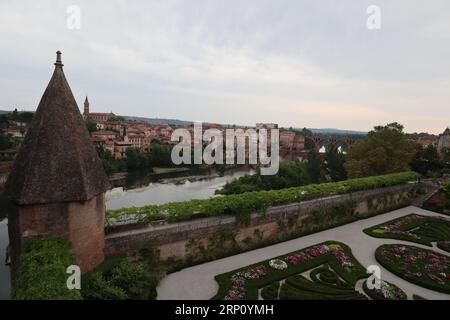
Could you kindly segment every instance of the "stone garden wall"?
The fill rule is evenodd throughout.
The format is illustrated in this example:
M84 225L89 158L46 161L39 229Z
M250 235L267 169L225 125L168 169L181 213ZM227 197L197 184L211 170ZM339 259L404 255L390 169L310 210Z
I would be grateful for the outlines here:
M137 249L147 244L151 244L159 249L161 260L173 259L192 262L204 261L294 238L354 221L366 217L378 214L411 204L421 186L418 182L403 185L376 189L326 197L292 204L268 208L265 212L256 212L252 214L248 222L238 222L234 216L213 217L160 225L119 232L113 232L105 237L105 254L110 255L126 252L130 250Z

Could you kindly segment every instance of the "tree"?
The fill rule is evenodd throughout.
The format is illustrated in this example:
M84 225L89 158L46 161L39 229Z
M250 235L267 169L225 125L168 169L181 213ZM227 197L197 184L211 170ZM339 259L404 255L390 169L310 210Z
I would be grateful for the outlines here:
M326 145L325 149L324 162L324 170L329 177L332 182L344 180L347 178L347 173L344 166L345 162L345 155L339 151L338 147L334 144L331 143Z
M347 171L349 178L354 178L398 172L409 170L409 165L415 153L415 142L410 140L404 132L401 124L395 122L382 126L376 126L373 130L369 132L367 136L359 141L348 149L347 160L344 166Z
M97 131L97 123L95 121L91 120L86 120L86 126L89 132L93 132Z
M149 156L149 164L151 167L158 166L165 166L165 167L174 165L171 159L171 150L169 146L156 142L152 142L150 155Z
M23 111L18 114L18 120L28 123L31 122L32 118L33 118L34 114L35 113L27 111Z
M124 161L120 159L114 159L114 158L110 150L108 150L99 145L98 147L97 145L97 152L102 163L104 169L107 174L109 175L115 172L119 172L126 171L127 167L125 161Z
M417 143L416 152L410 164L411 169L423 175L426 175L435 172L439 171L443 168L443 164L440 159L438 151L436 147L432 145L428 145L428 146L424 148Z
M11 115L11 119L14 120L18 120L19 113L18 112L17 108L15 108Z
M303 128L299 133L304 136L309 137L313 136L313 135L312 131L306 128Z
M125 118L121 116L115 115L111 116L108 120L109 121L125 121Z
M128 148L125 153L126 155L126 163L128 170L137 170L144 169L148 167L148 161L147 157L144 153L137 149L133 148Z
M8 115L4 114L0 116L0 130L2 130L9 127Z
M306 167L306 170L308 179L308 183L319 183L321 180L322 174L321 165L322 167L321 157L318 151L314 149L313 149L308 152Z
M0 131L0 150L3 150L11 148L13 145L14 144L10 135L7 134L2 131Z

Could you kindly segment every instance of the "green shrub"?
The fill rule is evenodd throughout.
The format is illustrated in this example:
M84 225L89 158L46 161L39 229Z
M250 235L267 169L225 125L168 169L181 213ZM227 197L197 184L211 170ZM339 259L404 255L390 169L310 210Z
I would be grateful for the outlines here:
M214 197L208 199L169 203L158 205L151 205L140 207L125 208L116 210L109 210L107 213L107 225L111 225L114 219L130 219L137 222L146 223L151 221L163 219L170 222L194 219L198 217L224 215L235 215L239 221L247 221L251 212L262 211L271 206L283 205L322 197L337 194L341 194L392 186L404 184L410 181L417 181L420 177L419 173L411 172L403 172L392 174L348 180L339 182L316 184L292 188L277 190L249 192L245 193Z
M101 273L97 272L98 273L94 273L86 283L86 288L83 287L83 298L90 300L123 300L128 299L128 296L124 290L118 287L111 283L111 281L105 279L105 278Z
M450 181L447 181L442 183L442 189L448 200L450 201Z
M14 299L29 300L52 300L56 299L75 300L81 299L81 294L79 290L69 290L66 283L69 275L66 273L67 267L75 264L75 258L68 241L56 239L31 240L23 251L20 257L18 274L12 291Z
M85 276L82 289L84 298L90 300L121 300L130 299L134 300L143 299L152 299L156 298L156 287L161 276L159 272L152 272L146 264L142 262L130 261L127 256L121 259L114 261L115 265L110 265L104 268L101 266L96 270Z

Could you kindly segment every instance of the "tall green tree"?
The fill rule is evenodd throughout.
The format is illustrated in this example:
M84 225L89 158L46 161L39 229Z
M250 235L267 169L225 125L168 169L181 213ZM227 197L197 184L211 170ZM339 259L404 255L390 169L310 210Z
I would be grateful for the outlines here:
M14 144L11 137L2 130L0 130L0 150L4 150L12 147Z
M322 172L321 168L322 166L322 162L321 157L318 151L314 149L311 149L308 153L306 166L306 170L308 179L308 183L318 183L321 181L322 177Z
M93 132L97 131L97 123L95 121L91 120L86 120L86 126L89 132Z
M329 175L330 180L334 182L344 180L347 178L347 173L344 166L346 158L344 154L339 149L337 145L331 143L326 145L325 149L324 160L324 164L323 162L325 173L328 177Z
M148 168L148 158L146 154L137 149L133 148L127 148L125 154L126 152L126 163L128 170L139 170Z
M433 145L429 145L425 148L418 144L417 143L416 152L410 164L411 169L423 175L426 175L435 172L439 171L443 168L443 164L441 161L437 148Z
M157 166L168 167L173 166L173 163L171 159L171 147L157 142L152 142L150 155L149 156L149 165L153 167L153 166Z
M415 142L409 139L403 131L403 126L395 122L382 126L377 126L365 137L348 149L347 158L345 165L349 178L354 178L398 172L409 170L409 165L415 153Z

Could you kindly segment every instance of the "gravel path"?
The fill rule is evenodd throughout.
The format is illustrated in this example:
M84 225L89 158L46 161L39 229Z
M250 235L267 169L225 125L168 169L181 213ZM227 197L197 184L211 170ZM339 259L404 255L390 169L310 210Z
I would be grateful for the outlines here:
M363 266L378 265L374 256L375 249L384 244L392 244L396 243L407 244L429 249L429 247L409 242L392 239L380 239L371 237L363 233L363 229L385 222L392 219L413 213L431 216L444 216L433 212L411 206L342 226L266 247L184 269L178 272L170 274L161 281L157 289L159 300L203 300L212 298L218 290L218 285L214 279L215 275L227 272L280 255L285 254L316 244L329 240L333 240L345 243L351 248L354 256ZM396 284L407 293L408 297L417 294L427 299L450 300L450 295L436 292L413 284L398 277L380 266L382 279ZM448 256L449 254L437 248L433 249Z

